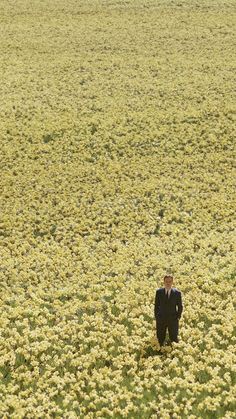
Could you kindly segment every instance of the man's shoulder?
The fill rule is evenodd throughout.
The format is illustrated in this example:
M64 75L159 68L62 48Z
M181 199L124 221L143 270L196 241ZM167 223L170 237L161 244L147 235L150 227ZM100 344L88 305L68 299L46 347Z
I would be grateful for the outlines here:
M171 290L172 291L178 294L181 294L181 292L182 291L178 290L178 288L172 287ZM163 292L165 289L165 287L159 287L161 288L157 288L156 291L159 292Z
M181 291L174 287L171 288L172 292L173 292L177 294L181 294ZM165 287L160 287L156 289L156 292L159 293L163 292L165 289Z
M181 291L174 287L171 289L177 294L181 294Z

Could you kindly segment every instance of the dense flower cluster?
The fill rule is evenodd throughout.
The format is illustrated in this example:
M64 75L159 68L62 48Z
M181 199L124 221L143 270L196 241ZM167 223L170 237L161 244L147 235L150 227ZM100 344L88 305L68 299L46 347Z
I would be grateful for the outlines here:
M17 7L3 0L0 39L1 60L0 249L0 418L27 418L145 418L160 419L235 418L236 359L235 270L233 259L235 248L235 180L233 152L235 109L232 60L233 40L233 2L204 0L200 2L139 0L129 1L85 1L67 0L35 2L31 9L27 0L17 1ZM163 277L168 271L174 274L174 285L182 292L184 311L180 322L179 343L165 346L160 355L155 332L154 301L156 288L163 285Z

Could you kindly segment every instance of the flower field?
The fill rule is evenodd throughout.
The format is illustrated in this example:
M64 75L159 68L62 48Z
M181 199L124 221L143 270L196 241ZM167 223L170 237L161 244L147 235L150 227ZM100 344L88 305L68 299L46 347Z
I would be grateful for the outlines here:
M1 0L0 9L0 168L0 419L96 418L167 419L231 419L236 418L236 323L235 210L236 206L235 135L235 69L234 36L236 9L233 0L28 0ZM155 331L154 302L156 289L162 286L165 273L173 273L175 286L182 292L183 314L179 324L179 342L171 346L168 337L160 354Z

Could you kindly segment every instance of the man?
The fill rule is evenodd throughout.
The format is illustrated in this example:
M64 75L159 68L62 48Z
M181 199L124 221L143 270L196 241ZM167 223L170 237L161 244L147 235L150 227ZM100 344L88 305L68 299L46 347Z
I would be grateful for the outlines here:
M173 282L173 275L164 275L164 287L156 289L155 302L154 313L156 321L156 329L157 337L160 347L162 347L166 336L166 330L168 327L169 337L171 342L178 342L178 338L179 320L181 317L183 309L182 301L181 292L172 286ZM176 306L178 309L177 311Z

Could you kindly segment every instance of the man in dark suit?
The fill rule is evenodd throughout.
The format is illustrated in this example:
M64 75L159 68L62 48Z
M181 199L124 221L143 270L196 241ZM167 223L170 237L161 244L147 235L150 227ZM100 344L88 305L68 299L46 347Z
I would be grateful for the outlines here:
M160 347L163 346L164 341L166 336L166 331L168 327L169 337L171 342L178 342L178 338L179 320L181 317L183 309L181 292L172 286L173 282L173 275L164 275L164 287L156 290L155 300L155 304L154 313L156 321L156 331L157 337Z

